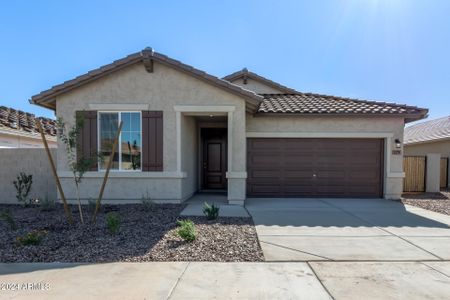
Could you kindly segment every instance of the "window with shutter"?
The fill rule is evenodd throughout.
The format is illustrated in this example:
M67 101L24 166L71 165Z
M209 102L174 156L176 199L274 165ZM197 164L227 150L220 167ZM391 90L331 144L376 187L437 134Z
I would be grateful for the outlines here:
M83 126L77 140L77 159L83 158L87 159L91 159L94 161L90 167L90 171L98 171L97 156L97 111L76 111L76 118L81 118L83 121Z
M144 171L163 171L163 111L142 111L142 139L143 144L142 169Z

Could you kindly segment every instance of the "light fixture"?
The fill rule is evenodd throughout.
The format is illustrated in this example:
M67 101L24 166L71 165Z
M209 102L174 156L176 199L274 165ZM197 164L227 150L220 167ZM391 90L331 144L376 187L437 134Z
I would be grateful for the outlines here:
M213 118L215 116L211 114L211 115L208 116L211 118Z
M397 149L401 148L401 143L399 139L395 139L395 145Z

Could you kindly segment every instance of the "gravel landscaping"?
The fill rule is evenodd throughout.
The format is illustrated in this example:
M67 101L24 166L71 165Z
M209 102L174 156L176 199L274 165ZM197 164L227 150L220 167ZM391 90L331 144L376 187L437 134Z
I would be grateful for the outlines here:
M450 190L446 190L439 193L408 193L402 195L402 203L415 206L432 211L448 215L450 215Z
M228 218L220 217L214 221L209 221L204 217L196 217L188 218L194 221L198 239L190 243L184 241L176 235L177 228L176 221L180 219L179 214L184 207L183 205L153 205L146 211L141 204L128 205L104 205L95 225L89 224L82 225L78 221L72 226L67 223L61 205L52 211L42 211L37 207L22 208L18 205L0 205L0 212L5 209L9 209L17 226L17 230L11 230L6 221L0 219L0 262L105 262L128 261L132 262L155 261L214 261L218 262L227 261L233 262L244 261L262 261L264 258L257 238L256 231L251 218ZM25 235L33 230L46 233L39 245L22 246L17 241L17 237ZM115 211L120 217L121 223L119 232L115 235L109 232L106 226L106 213ZM71 206L74 218L78 220L77 207ZM90 216L88 207L85 207L85 219Z

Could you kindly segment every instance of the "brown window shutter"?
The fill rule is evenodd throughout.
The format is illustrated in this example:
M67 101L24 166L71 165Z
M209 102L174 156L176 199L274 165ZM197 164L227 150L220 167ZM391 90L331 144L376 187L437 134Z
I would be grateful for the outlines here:
M97 152L97 147L98 143L97 136L97 111L76 111L77 118L82 117L84 121L83 126L77 140L77 159L82 157L88 159L92 158L94 162L90 167L90 171L98 171Z
M163 111L142 111L142 171L163 171Z

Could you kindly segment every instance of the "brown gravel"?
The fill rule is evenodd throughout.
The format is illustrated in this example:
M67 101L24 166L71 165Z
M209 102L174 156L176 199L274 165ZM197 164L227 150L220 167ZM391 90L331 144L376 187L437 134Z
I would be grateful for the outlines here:
M450 190L445 190L438 193L408 193L402 195L402 203L415 206L432 211L448 215L450 215Z
M95 225L90 224L82 225L77 221L75 225L69 226L65 219L62 207L58 206L54 211L46 212L40 211L37 207L23 208L17 205L0 205L0 210L8 208L11 212L18 226L18 230L12 231L4 221L0 220L0 262L103 262L126 261L140 262L149 261L263 261L263 256L251 218L225 218L221 217L215 221L209 221L202 217L194 217L190 218L195 223L198 236L197 240L191 243L184 242L176 234L176 220L180 218L179 214L184 206L180 205L153 205L151 209L147 211L139 204L129 205L104 205ZM45 230L49 232L40 245L34 246L18 246L15 238L32 230ZM122 222L119 233L115 235L110 234L105 225L105 214L111 211L115 211L120 215ZM78 217L76 206L72 207L74 218ZM85 219L90 215L86 206L85 211Z

